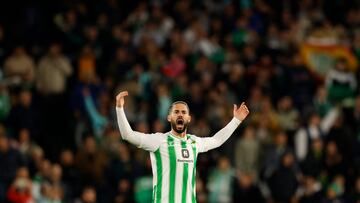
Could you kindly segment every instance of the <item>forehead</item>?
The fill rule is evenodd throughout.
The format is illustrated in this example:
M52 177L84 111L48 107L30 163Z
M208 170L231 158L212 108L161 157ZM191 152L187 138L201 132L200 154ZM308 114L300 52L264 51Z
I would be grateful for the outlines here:
M174 104L172 107L172 111L178 110L181 111L185 110L187 113L188 109L187 106L185 104L179 103L178 104Z

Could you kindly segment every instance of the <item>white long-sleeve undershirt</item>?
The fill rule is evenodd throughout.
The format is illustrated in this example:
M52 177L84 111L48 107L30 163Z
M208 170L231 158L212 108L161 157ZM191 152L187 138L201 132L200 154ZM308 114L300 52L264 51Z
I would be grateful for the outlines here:
M164 133L147 134L135 131L133 131L127 119L123 108L116 107L117 119L118 125L122 138L133 144L138 147L150 151L156 151L163 142L166 142L166 137ZM198 152L205 152L220 146L229 138L239 125L241 121L234 117L233 117L231 121L223 128L217 132L214 136L202 138L194 136L197 142L199 147Z

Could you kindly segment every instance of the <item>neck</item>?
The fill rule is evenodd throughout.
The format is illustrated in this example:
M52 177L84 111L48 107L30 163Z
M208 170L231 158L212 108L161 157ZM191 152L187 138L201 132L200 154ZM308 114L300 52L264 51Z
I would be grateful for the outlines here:
M174 129L171 129L171 134L177 137L179 137L184 138L186 134L186 129L185 131L181 133L177 133Z

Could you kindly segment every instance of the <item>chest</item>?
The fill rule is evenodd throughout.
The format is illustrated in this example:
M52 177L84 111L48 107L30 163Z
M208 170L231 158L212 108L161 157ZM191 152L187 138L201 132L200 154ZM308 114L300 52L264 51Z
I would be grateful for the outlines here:
M172 139L168 139L166 143L165 141L160 147L160 153L163 159L166 159L173 163L182 164L187 163L191 164L195 163L197 156L197 151L196 143L190 139L186 140Z

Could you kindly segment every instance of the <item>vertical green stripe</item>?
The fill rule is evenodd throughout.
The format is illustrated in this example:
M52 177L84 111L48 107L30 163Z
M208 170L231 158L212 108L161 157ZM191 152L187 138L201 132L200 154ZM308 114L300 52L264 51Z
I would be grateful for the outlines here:
M169 203L174 203L175 193L175 188L176 170L176 157L174 145L174 139L170 136L168 136L168 151L169 155L170 171L169 176L170 174L169 181L170 179L169 188Z
M156 151L155 152L156 163L157 171L157 182L155 187L153 188L156 190L155 197L155 201L153 202L159 203L161 202L162 182L162 162L160 152L160 148Z
M180 202L185 203L186 203L186 198L188 178L188 163L184 163L183 172L183 181L182 186L183 184L182 193L182 201ZM182 147L180 148L184 149L185 148L186 150L186 143L185 141L181 141L181 145Z
M197 158L196 149L196 145L195 143L192 147L193 149L194 163L193 167L192 182L192 188L191 186L192 192L191 190L192 194L192 203L196 203L196 194L195 185L196 177L195 179L196 173L196 164Z

